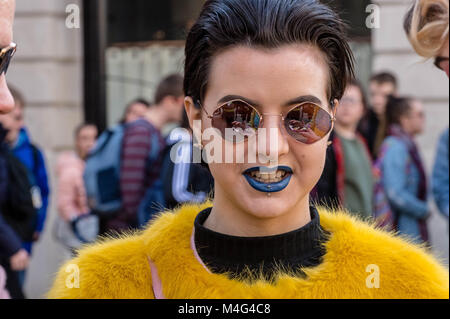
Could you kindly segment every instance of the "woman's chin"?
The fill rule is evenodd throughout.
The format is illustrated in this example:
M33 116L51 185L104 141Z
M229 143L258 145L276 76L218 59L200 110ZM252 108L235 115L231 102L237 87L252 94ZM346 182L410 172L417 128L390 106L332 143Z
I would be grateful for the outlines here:
M261 196L251 196L252 200L245 204L245 209L247 213L257 218L265 219L269 217L269 219L278 217L283 215L290 211L295 207L295 203L290 201L293 200L284 194L269 193L261 193ZM266 195L270 194L270 196Z

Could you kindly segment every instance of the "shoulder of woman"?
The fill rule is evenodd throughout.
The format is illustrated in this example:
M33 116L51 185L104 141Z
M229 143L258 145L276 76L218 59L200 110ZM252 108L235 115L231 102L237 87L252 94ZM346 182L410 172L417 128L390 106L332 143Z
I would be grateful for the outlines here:
M340 265L344 265L350 273L357 277L358 273L362 282L370 275L370 269L375 269L379 272L380 280L380 287L385 291L379 290L386 296L391 295L395 298L448 298L449 294L449 280L448 269L424 247L416 244L406 237L402 237L394 233L383 230L374 226L374 222L370 220L365 221L341 211L330 211L322 210L320 213L321 223L325 230L329 231L330 237L326 244L327 252L324 260L341 269Z
M79 251L77 257L65 263L57 273L53 286L46 296L50 298L74 299L133 298L152 298L151 279L150 269L144 247L141 233L129 233L116 238L104 238L94 244L86 246Z

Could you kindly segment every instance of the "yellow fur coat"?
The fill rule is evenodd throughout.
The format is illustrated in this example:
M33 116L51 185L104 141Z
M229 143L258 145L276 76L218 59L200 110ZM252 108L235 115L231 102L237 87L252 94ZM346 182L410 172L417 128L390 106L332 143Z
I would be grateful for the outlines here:
M449 298L449 288L448 269L442 266L422 248L416 246L406 240L377 229L342 212L329 212L319 208L321 226L332 234L326 244L326 253L321 264L312 268L303 269L308 277L300 278L280 273L276 282L272 284L261 280L251 283L230 279L224 275L210 273L196 258L190 242L195 217L203 209L211 205L211 202L200 205L187 205L175 211L161 214L146 230L117 239L104 240L81 250L78 257L63 265L56 277L53 287L48 294L48 298L152 298L159 295L155 292L153 279L158 278L161 284L161 292L165 298L194 298L198 299L211 298L287 298Z

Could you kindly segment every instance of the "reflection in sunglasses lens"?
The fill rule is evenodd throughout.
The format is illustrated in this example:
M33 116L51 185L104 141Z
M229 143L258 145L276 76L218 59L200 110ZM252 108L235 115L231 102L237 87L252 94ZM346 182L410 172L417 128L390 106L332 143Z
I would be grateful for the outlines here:
M331 130L332 122L329 113L318 106L313 104L305 103L291 110L286 116L284 123L285 128L290 135L300 142L307 144L311 144L323 138ZM261 119L259 113L251 106L241 101L231 101L218 109L213 113L212 120L212 126L220 131L223 137L227 139L226 129L231 129L233 134L243 137L247 137L255 135L257 130L261 123Z
M304 104L290 111L287 115L285 121L285 127L288 133L297 140L306 144L311 144L323 138L331 130L331 117L325 110L313 104Z

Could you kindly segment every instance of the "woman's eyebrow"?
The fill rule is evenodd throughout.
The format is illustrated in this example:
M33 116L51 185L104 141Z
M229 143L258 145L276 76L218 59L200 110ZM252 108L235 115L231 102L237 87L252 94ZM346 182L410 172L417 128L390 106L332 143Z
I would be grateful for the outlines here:
M322 106L322 101L318 98L312 95L303 95L305 96L300 96L289 101L283 106L287 107L285 106L290 106L296 104L300 104L306 102L310 102L320 105L318 106Z
M241 100L251 105L256 107L260 107L260 103L242 96L236 95L228 95L223 97L216 103L219 104L226 103L226 102L234 100Z
M300 96L290 100L284 104L284 108L285 107L306 102L311 102L319 105L322 106L322 101L318 98L312 95L303 95L305 96ZM260 103L259 103L255 101L239 95L228 95L223 97L216 103L220 104L225 103L229 101L236 100L241 100L255 107L261 107Z

